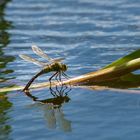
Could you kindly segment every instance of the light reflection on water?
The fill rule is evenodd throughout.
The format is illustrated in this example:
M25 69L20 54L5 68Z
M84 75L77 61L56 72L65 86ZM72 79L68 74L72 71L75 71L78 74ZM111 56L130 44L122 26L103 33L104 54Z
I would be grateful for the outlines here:
M30 1L26 0L22 1L15 0L9 1L6 9L4 5L2 10L0 11L2 19L0 20L1 24L0 31L2 35L2 40L0 36L0 54L2 66L0 62L0 79L6 80L10 78L17 80L17 85L20 82L24 84L40 69L34 65L24 62L17 56L20 54L29 54L35 58L34 54L30 50L30 46L35 43L44 50L46 50L47 54L52 57L66 57L65 63L69 66L68 73L72 77L96 70L129 53L139 48L140 41L139 36L140 35L139 16L140 12L139 1L121 0L116 1L110 0L101 1L83 0L68 0L64 1L50 0ZM29 139L35 139L40 140L48 138L51 140L58 139L92 139L94 138L98 140L103 139L122 139L126 138L127 140L134 139L132 140L139 139L139 122L140 118L139 107L139 95L123 94L119 94L114 91L92 91L84 89L74 89L68 94L71 99L68 103L63 105L60 109L50 109L51 106L35 103L23 94L16 93L14 92L8 93L12 97L6 98L4 97L1 102L1 124L5 129L0 136L6 139ZM51 98L49 93L44 90L33 93L40 95L45 95L49 98ZM46 81L49 77L49 75L38 78L37 82ZM8 84L2 82L0 86L4 86ZM63 129L71 132L69 133L64 133ZM32 103L33 107L27 107L31 105ZM47 120L45 124L44 123L45 118ZM12 96L14 94L18 94L16 96ZM48 128L57 128L55 129L50 129Z

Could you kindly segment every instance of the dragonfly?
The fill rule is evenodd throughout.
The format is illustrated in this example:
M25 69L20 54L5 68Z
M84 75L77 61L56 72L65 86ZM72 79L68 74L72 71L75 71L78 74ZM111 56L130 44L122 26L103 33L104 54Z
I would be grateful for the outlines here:
M55 95L55 91L54 94L53 93L52 86L52 82L51 82L54 77L55 77L55 78L59 83L63 83L62 82L61 76L63 76L68 79L70 77L66 75L68 74L65 74L65 70L66 72L68 68L66 64L62 63L61 61L65 59L63 58L58 58L54 59L48 56L42 49L35 45L32 45L32 51L37 55L43 58L48 60L48 62L47 63L43 62L31 57L24 54L19 55L21 58L27 61L35 64L43 68L36 74L32 77L26 85L23 90L25 92L29 90L29 88L36 78L43 74L45 74L51 72L55 72L49 79L50 84L51 94Z

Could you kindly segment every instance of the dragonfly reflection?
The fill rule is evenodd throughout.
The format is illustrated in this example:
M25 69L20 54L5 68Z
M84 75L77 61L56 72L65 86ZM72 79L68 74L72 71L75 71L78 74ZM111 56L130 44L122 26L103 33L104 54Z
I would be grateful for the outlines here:
M53 108L60 108L64 102L65 103L66 103L70 101L70 99L67 94L66 95L64 91L63 96L60 96L62 95L55 97L57 96L53 96L53 98L43 99L38 99L38 97L37 97L33 95L32 95L30 91L28 91L24 93L26 94L26 95L34 101L44 104L52 104Z
M23 90L24 92L28 91L30 86L37 77L43 74L51 72L56 72L49 78L50 84L51 94L55 95L57 93L53 92L52 87L52 79L55 78L60 85L61 83L61 87L62 86L60 90L62 90L63 85L62 82L61 76L65 76L63 77L68 78L68 76L64 73L67 69L68 67L64 64L60 62L65 58L61 58L53 59L51 58L38 47L35 45L33 45L32 48L33 52L39 56L43 58L48 60L49 62L50 63L45 63L37 60L37 59L32 58L26 55L19 55L21 58L25 60L33 63L37 65L42 67L43 69L34 76L31 79L26 85L24 89ZM67 88L66 84L65 87ZM56 88L57 90L57 87Z
M40 99L33 94L29 91L25 92L26 95L34 101L35 101L35 105L37 105L44 113L44 118L47 122L47 125L49 129L54 129L58 128L64 131L65 132L71 132L71 121L65 118L65 117L62 107L63 109L63 104L67 103L71 100L70 99L65 93L65 92L64 90L63 96L59 96L51 98L44 99Z

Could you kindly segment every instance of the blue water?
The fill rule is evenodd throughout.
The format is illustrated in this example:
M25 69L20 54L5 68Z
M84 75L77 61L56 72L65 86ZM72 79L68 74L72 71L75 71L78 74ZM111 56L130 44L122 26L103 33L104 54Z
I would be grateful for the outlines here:
M41 0L37 1L33 0L26 0L22 1L16 0L11 1L2 1L0 4L2 8L0 13L1 19L0 23L1 23L0 31L2 35L0 40L0 73L1 71L0 78L7 82L7 79L12 79L10 84L25 85L34 74L41 69L37 66L26 62L17 56L20 54L27 54L35 58L39 58L31 51L31 44L36 44L44 50L50 57L65 57L65 62L69 67L67 74L72 77L76 76L99 69L115 60L128 54L140 48L139 46L140 42L140 0L116 0L106 0L102 1L96 0ZM99 140L138 140L140 137L140 94L127 94L127 92L102 90L103 91L94 90L90 90L79 88L74 88L67 94L71 100L67 103L63 104L61 108L52 109L50 105L43 104L32 101L31 99L22 93L16 92L11 92L7 93L8 97L0 99L0 139L3 140L54 140L58 139L65 140L77 140L81 139L92 140L94 139ZM48 89L34 91L33 94L42 97L51 98L51 96ZM50 75L46 75L37 79L36 82L44 82L48 79ZM1 86L5 86L6 82L0 82Z

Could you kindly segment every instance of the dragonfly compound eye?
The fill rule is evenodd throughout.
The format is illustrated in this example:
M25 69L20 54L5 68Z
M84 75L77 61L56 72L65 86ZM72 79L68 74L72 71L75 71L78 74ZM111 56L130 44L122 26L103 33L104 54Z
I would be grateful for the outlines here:
M66 71L67 69L67 67L64 63L63 65L63 71Z

